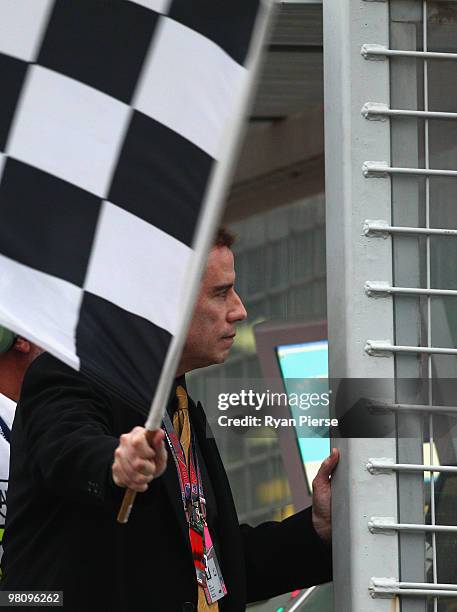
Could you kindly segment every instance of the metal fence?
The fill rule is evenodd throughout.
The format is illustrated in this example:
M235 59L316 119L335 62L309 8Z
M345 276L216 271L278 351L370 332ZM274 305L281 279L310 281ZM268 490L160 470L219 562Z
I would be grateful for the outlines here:
M328 0L324 5L327 227L330 365L331 376L394 379L391 412L396 425L397 439L342 440L342 468L336 482L335 524L338 532L335 542L336 560L335 597L345 612L457 610L457 540L455 536L457 522L455 482L456 465L455 398L445 380L456 378L457 332L456 214L457 174L457 2L396 0L388 2Z

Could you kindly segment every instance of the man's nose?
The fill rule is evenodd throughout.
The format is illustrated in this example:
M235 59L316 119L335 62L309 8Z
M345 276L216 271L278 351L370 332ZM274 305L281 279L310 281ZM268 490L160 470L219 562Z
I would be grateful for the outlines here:
M228 318L230 322L242 321L246 319L247 315L247 312L241 299L235 291L235 297L234 295L235 302L230 310L228 314Z

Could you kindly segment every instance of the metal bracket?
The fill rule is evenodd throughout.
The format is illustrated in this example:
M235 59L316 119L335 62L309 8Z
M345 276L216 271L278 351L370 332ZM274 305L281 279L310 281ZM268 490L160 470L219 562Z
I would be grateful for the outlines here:
M381 237L386 240L389 236L389 231L390 225L384 220L365 220L363 226L363 231L366 237ZM385 231L383 231L382 227L385 227Z
M369 590L370 594L372 598L385 598L392 599L395 595L399 587L399 583L397 579L393 578L378 578L372 577L370 581Z
M366 468L370 474L375 475L390 473L393 473L393 466L395 465L395 461L391 458L370 458L366 464ZM373 463L378 463L391 464L392 468L386 466L381 468L379 467L375 467Z
M377 341L373 340L367 340L366 342L365 349L364 349L367 354L374 357L392 357L392 352L391 348L392 346L390 340Z
M388 117L386 113L389 109L388 105L383 103L367 102L362 108L361 112L362 116L368 120L377 121L387 121ZM368 1L376 1L374 0L365 0Z
M381 53L388 50L387 46L376 44L363 44L361 48L361 54L366 60L377 61L384 61L388 55L384 55Z
M389 164L384 161L364 161L362 168L363 175L367 178L384 178L388 177Z
M365 284L365 292L368 297L379 298L383 298L391 296L391 286L388 282L378 281L367 281Z
M395 524L395 519L392 517L371 517L368 522L368 527L370 532L374 534L394 535L398 532L394 529L389 529L390 525Z

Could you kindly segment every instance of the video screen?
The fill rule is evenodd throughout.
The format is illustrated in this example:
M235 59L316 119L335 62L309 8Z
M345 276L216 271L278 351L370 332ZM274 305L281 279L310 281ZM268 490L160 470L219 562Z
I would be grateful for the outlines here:
M302 393L304 384L309 384L309 379L322 379L322 383L328 380L328 340L322 340L290 345L280 345L275 348L286 393L290 397L292 393ZM311 491L311 483L317 472L321 463L330 454L330 441L327 428L319 431L307 431L305 436L296 427L297 441L303 462L309 490ZM292 416L297 417L302 410L296 406L289 406ZM326 414L320 414L324 417L329 417L329 408Z

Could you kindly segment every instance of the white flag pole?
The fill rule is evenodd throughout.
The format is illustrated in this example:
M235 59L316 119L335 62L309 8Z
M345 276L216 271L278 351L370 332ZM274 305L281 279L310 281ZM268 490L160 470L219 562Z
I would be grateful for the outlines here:
M194 253L192 257L187 277L187 284L183 292L181 316L177 331L170 344L151 407L145 426L150 432L160 428L186 338L199 288L200 282L219 221L222 214L227 191L234 172L238 153L242 143L247 114L252 105L257 80L263 56L262 51L267 40L276 6L273 0L261 0L259 13L245 64L246 71L244 76L246 80L231 121L225 128L223 141L226 145L222 159L215 163L196 230L193 246ZM135 491L127 489L117 520L121 523L127 523L136 495Z

